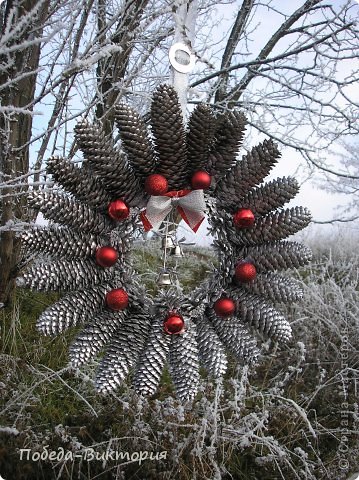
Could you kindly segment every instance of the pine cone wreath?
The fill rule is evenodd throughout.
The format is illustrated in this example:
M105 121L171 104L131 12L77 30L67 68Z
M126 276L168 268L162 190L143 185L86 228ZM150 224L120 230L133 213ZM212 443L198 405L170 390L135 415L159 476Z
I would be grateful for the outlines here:
M150 132L137 113L125 105L116 107L116 119L121 139L121 149L117 148L112 139L105 136L99 126L81 123L75 128L75 138L85 158L80 169L64 158L49 158L47 170L59 187L52 192L33 192L28 204L54 222L47 227L32 228L22 235L23 249L48 256L47 262L30 267L19 282L32 289L63 291L65 296L43 312L38 321L38 329L46 335L58 334L75 325L83 326L70 349L70 364L77 368L106 349L97 373L96 386L101 393L111 393L132 373L134 387L139 394L155 394L164 366L168 365L178 397L183 401L194 399L200 382L199 370L200 364L214 377L223 377L227 367L227 350L243 363L256 362L259 352L255 332L259 332L275 341L286 342L291 338L291 325L275 307L279 302L297 302L303 295L299 284L281 272L304 265L311 259L311 251L302 245L284 239L309 225L310 213L302 207L283 208L299 192L295 179L284 178L261 184L281 155L273 141L266 140L238 160L237 155L245 129L245 116L235 110L216 116L209 105L198 105L191 114L187 127L183 125L181 109L175 89L162 84L153 95ZM153 226L150 209L157 222L163 220L172 208L178 208L184 219L196 230L201 208L206 213L219 263L209 277L188 295L177 287L162 287L156 297L149 295L133 267L130 255L134 238Z

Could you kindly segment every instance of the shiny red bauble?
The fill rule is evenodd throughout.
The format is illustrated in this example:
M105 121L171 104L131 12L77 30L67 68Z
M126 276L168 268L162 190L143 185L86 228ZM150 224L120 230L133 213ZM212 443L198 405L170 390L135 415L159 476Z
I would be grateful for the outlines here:
M96 260L97 264L103 267L110 267L114 265L117 261L118 259L118 253L115 248L114 248L110 246L102 246L104 247L99 247L96 252Z
M226 298L222 297L215 302L214 307L215 312L218 316L223 317L228 317L233 315L236 309L236 306L234 301L230 298Z
M159 174L153 174L146 178L145 185L145 191L150 195L156 196L163 195L168 192L168 184L167 179L163 176Z
M179 334L183 333L185 324L182 316L178 314L175 312L170 312L166 318L163 325L165 333L170 334Z
M211 176L205 171L200 170L200 171L195 172L191 179L191 183L192 189L202 189L204 190L209 188L211 184Z
M129 208L127 204L122 200L121 199L117 199L109 204L108 209L108 213L111 218L116 221L120 221L126 219L129 215Z
M246 209L242 208L244 209L239 209L234 215L233 217L234 223L237 228L248 228L254 225L255 218L253 213L251 209Z
M256 268L252 263L243 261L238 264L235 269L235 279L242 283L246 283L250 282L255 279L256 275Z
M109 291L106 295L106 298L105 296L107 306L112 310L116 311L123 310L128 307L129 302L129 298L127 292L121 288L120 288Z

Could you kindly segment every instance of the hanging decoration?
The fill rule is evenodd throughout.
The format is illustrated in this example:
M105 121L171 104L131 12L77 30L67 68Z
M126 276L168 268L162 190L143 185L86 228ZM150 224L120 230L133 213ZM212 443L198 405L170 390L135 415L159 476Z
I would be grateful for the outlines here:
M176 71L182 73L187 74L192 71L196 61L195 55L193 54L188 46L181 42L177 42L171 46L169 52L169 59L172 66ZM185 64L179 62L176 57L178 54L178 52L184 52L188 58L188 62Z
M131 370L135 390L141 394L154 394L159 384L163 368L167 362L179 399L189 400L195 397L199 384L200 364L214 377L224 376L227 365L227 350L241 363L255 363L259 353L255 331L281 344L291 340L291 326L277 307L282 302L296 302L303 296L300 284L281 272L304 265L311 259L310 250L297 242L284 240L308 225L311 214L303 207L284 208L298 191L298 183L290 177L262 183L281 155L272 140L265 140L238 160L237 155L241 145L246 123L245 115L235 110L217 114L206 104L197 104L185 126L176 90L168 85L160 85L153 94L151 109L151 133L139 114L126 104L116 106L116 120L120 135L122 151L118 149L97 124L79 123L75 129L76 141L84 156L81 168L65 158L50 158L47 163L47 171L60 188L51 192L33 191L29 198L29 207L40 210L51 223L45 227L33 227L22 235L23 248L47 256L46 261L34 264L23 276L23 283L30 288L47 291L60 290L65 295L41 314L37 326L45 335L57 335L72 327L82 325L70 349L70 363L76 368L105 351L95 380L99 392L108 393L119 387ZM175 273L167 268L167 255L172 254L179 263L182 252L179 242L167 226L174 223L177 211L195 232L206 216L214 239L213 246L218 255L218 265L204 282L187 295L182 291ZM149 295L134 269L131 258L133 241L143 230L154 229L164 222L165 226L162 242L164 262L158 277L159 293L155 297Z
M238 263L235 269L235 277L239 282L246 283L250 282L254 280L256 276L256 268L254 264L250 262L243 261Z

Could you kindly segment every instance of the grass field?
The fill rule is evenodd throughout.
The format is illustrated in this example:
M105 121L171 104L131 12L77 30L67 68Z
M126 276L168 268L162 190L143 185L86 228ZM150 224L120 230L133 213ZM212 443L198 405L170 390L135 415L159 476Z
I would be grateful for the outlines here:
M41 294L19 289L12 310L1 310L0 406L0 473L4 479L131 479L136 480L159 479L199 480L206 479L272 480L277 479L346 479L359 468L358 432L359 428L358 400L359 292L358 285L359 255L350 244L337 240L323 248L323 242L314 242L315 258L311 265L293 273L303 284L305 295L302 303L285 309L294 331L294 340L282 349L264 340L260 365L251 370L235 364L232 358L224 382L216 383L203 372L200 393L192 405L181 405L174 397L169 374L165 370L159 392L152 398L137 397L127 384L112 397L101 397L94 391L93 380L99 358L81 370L73 371L67 368L67 350L77 331L73 330L58 338L41 337L36 329L36 320L40 313L57 298L57 294ZM181 282L188 289L206 276L209 263L214 262L211 250L202 249L183 258ZM153 248L137 247L136 265L150 291L156 290L155 276L147 274L156 269L159 259Z

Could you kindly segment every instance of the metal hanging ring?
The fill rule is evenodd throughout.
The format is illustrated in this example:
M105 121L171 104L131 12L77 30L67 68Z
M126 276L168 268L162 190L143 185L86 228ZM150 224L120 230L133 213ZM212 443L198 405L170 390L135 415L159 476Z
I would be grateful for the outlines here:
M188 46L183 43L178 42L172 45L169 51L169 59L172 66L175 70L181 73L188 73L193 70L196 60L195 56L190 50ZM178 62L175 57L178 51L183 51L189 55L189 63L184 65Z

